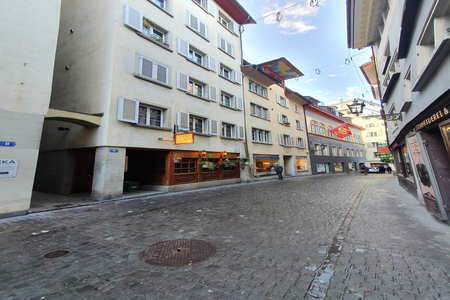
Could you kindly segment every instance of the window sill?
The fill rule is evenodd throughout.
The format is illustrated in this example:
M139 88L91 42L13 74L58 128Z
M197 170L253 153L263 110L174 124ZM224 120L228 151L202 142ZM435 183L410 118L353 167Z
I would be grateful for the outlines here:
M273 145L273 144L269 142L265 143L267 142L252 141L252 143L258 144L269 145Z
M198 32L192 28L188 25L186 25L186 27L195 33L202 38L208 42L210 42L207 38L203 36Z
M185 92L187 95L197 98L204 101L211 102L212 100L207 99L203 97L198 96L188 92Z
M237 111L239 110L233 107L230 107L219 103L220 106L222 107L236 111Z
M260 94L257 93L251 90L248 91L251 92L253 94L263 98L266 100L269 100L269 98Z
M173 18L175 17L167 11L151 1L152 0L147 1L149 2L160 10L168 15Z
M218 20L216 21L230 33L235 36L239 36L236 34L231 30L223 24Z
M170 52L173 52L173 50L169 48L171 47L165 45L160 42L159 42L148 36L137 31L136 30L136 34L141 37L153 43Z
M290 108L287 106L281 105L283 104L278 103L280 106L288 109Z
M193 2L205 12L205 13L210 14L207 9L200 5L200 4L193 0Z
M236 84L236 82L235 82L230 79L223 76L219 74L219 78L220 76L221 78L226 80L234 84Z
M271 122L270 121L270 119L264 118L253 114L249 114L253 117L254 117L267 121Z
M146 125L138 123L132 123L132 126L144 128L153 129L168 131L172 131L172 129L171 128L161 127L150 125Z
M159 82L142 76L138 74L133 74L134 76L138 78L155 84L171 89L173 89L173 87Z
M237 138L230 137L220 136L220 138L225 139L239 141L239 139Z
M236 58L232 55L231 55L219 47L218 48L218 49L227 55L234 59Z
M210 69L194 61L189 58L185 57L187 61L188 61L199 67L200 67L208 71L212 71Z

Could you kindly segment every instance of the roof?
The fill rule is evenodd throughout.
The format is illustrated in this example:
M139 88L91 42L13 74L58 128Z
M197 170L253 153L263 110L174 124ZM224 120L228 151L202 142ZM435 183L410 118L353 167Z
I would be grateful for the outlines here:
M311 104L311 101L306 97L297 92L293 91L290 89L286 87L285 90L285 96L289 98L290 99L294 99L301 103L303 105L307 104Z
M310 104L304 106L305 110L308 110L331 118L335 120L336 121L344 123L348 123L349 127L352 127L356 129L361 131L366 130L365 128L357 125L353 123L350 123L346 120L328 112L316 106Z
M373 96L376 100L381 98L379 91L379 89L377 77L377 73L375 67L375 65L373 61L367 63L360 66L360 68L367 82L370 84Z
M241 25L250 24L255 24L257 23L245 9L241 6L237 0L215 0L215 3L221 7L231 18L239 24Z
M246 76L250 77L257 82L265 86L269 86L273 84L280 84L282 83L281 79L276 77L271 74L267 73L264 69L259 67L258 65L252 64L244 60L244 66L241 66L241 70L244 76Z
M282 57L277 59L263 63L257 65L257 66L269 69L270 70L275 73L284 80L300 77L305 75L300 71L285 58L283 57Z

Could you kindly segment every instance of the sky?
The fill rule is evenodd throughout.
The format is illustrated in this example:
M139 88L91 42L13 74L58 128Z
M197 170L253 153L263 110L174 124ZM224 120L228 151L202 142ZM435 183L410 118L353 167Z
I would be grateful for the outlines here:
M284 57L303 73L303 77L286 81L287 87L305 96L311 96L321 101L326 105L340 101L355 98L374 100L368 84L359 68L363 64L369 62L372 54L370 48L359 50L347 49L346 0L318 0L319 4L316 8L310 6L311 0L237 0L258 23L245 26L242 36L244 59L253 64L258 64L278 58ZM279 10L283 16L281 22L276 22L276 14Z

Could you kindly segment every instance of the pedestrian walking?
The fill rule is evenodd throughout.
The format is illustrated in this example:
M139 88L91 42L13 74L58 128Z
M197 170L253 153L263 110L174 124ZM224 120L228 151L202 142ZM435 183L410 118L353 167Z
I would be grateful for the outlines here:
M392 168L389 166L387 166L386 170L390 175L392 171Z
M381 174L385 174L385 170L386 170L384 166L380 166L379 169L379 170Z
M368 168L366 166L362 166L361 169L364 173L364 175L367 175L368 171Z
M278 176L278 180L283 180L282 171L283 173L283 167L277 164L276 163L274 169Z

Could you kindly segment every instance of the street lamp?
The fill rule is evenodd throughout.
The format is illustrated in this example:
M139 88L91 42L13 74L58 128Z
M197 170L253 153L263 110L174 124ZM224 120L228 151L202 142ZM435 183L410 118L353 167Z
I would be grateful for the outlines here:
M363 109L365 106L364 102L359 103L357 99L356 98L353 100L353 104L347 104L347 105L350 110L351 114L356 114L354 115L359 116L359 114L363 113Z

